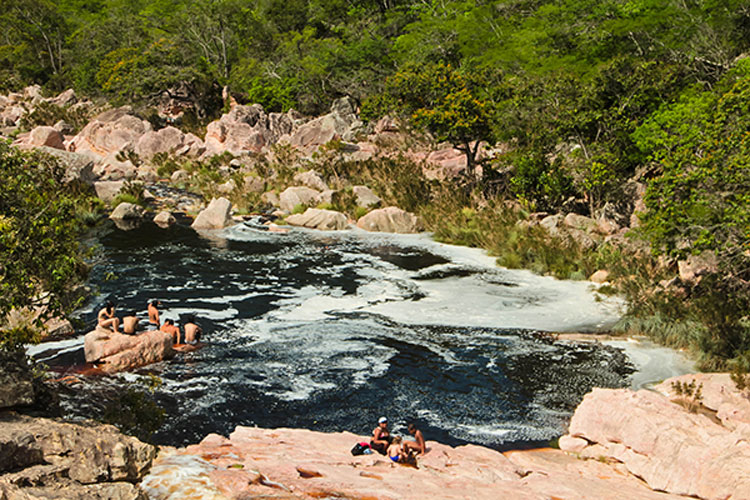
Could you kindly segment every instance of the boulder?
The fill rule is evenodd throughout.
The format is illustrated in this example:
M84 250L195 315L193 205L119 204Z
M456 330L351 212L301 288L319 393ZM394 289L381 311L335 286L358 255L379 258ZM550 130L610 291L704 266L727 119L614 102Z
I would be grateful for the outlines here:
M150 165L145 164L137 167L136 179L143 182L148 183L154 183L159 181L159 176L156 168Z
M72 105L76 103L77 99L74 89L67 89L56 96L56 97L49 100L52 104L62 107L67 107Z
M94 187L97 197L106 203L111 203L124 186L124 181L99 181L94 183Z
M289 142L294 146L308 153L312 152L319 147L335 139L353 140L353 132L362 126L361 122L357 118L355 111L356 107L353 101L347 97L335 100L332 105L330 113L309 121L299 126L291 136Z
M33 418L12 413L2 413L0 420L0 498L21 500L62 498L136 500L145 500L145 495L134 483L138 481L147 473L156 454L156 448L135 438L123 435L113 426L93 423L79 424L67 423L45 418Z
M577 408L569 427L569 436L586 440L590 445L578 451L581 455L620 462L630 474L642 479L651 489L709 500L733 498L750 498L750 434L738 429L730 429L700 413L692 413L660 394L646 390L635 392L628 390L594 389Z
M143 332L137 335L127 335L98 328L84 335L84 351L86 361L90 363L99 363L99 368L108 373L123 371L147 365L173 357L176 351L172 348L173 340L171 334L155 330Z
M187 181L190 177L190 174L186 171L181 169L179 170L175 170L170 177L170 181L173 183L179 183Z
M232 207L231 202L225 198L212 199L208 207L199 213L191 227L197 230L221 229L233 224L234 222L231 216L231 211Z
M462 152L450 146L436 151L430 152L425 159L424 172L428 179L437 179L442 180L454 178L466 169L466 155Z
M297 183L318 191L325 191L329 189L328 185L325 182L320 175L314 170L310 170L295 174L293 180Z
M678 261L678 266L679 276L682 281L686 283L697 283L705 275L718 272L718 263L716 254L710 251L706 251L698 255L689 255L687 259Z
M315 200L315 204L332 204L337 191L329 189L321 192L317 196Z
M5 126L12 127L17 126L22 118L26 113L26 109L18 105L8 106L9 107L4 108L0 114L0 125Z
M65 170L64 182L79 181L88 184L93 184L98 178L94 171L95 162L91 157L85 154L76 153L48 147L41 146L36 149L55 157Z
M168 211L161 211L153 219L154 223L163 228L165 228L175 224L176 220L174 216Z
M264 192L265 188L265 181L261 178L255 175L245 175L243 179L243 188L245 192L252 193L260 194Z
M72 135L75 131L74 127L70 124L63 120L60 120L54 124L53 128L65 136L66 135Z
M363 207L368 207L374 206L380 204L382 200L376 195L366 186L353 186L353 192L356 197L356 201L358 206Z
M125 179L134 179L137 175L138 171L134 164L128 159L122 160L118 153L110 153L95 165L93 172L102 180L117 181Z
M223 183L216 186L216 191L220 194L230 195L236 188L236 184L233 179L229 179L229 180Z
M573 213L568 213L565 217L563 221L566 226L570 228L579 230L590 234L596 232L598 229L597 221L589 217Z
M385 207L387 208L377 209L372 211L360 218L356 225L360 228L369 231L400 233L416 233L421 231L421 225L418 219L415 215L395 207Z
M344 214L331 210L309 208L302 214L291 215L286 218L286 222L291 225L323 230L338 230L345 229L348 223L347 218Z
M589 281L600 284L604 283L608 280L609 276L609 272L605 270L598 270L589 277Z
M220 119L210 123L206 128L205 145L207 151L216 154L226 151L235 154L241 154L245 152L260 152L263 147L270 143L272 135L268 129L268 117L260 104L249 106L236 105L232 107L229 112L223 115Z
M175 127L169 126L156 131L149 131L145 133L139 138L135 148L136 154L143 159L150 160L155 156L162 153L170 155L174 155L184 147L185 143L185 134Z
M141 207L132 203L122 202L113 210L109 217L111 220L139 220L143 218L145 214L145 210Z
M24 100L31 101L35 103L35 104L43 99L42 91L40 85L34 84L27 87L23 89L23 96Z
M296 186L285 189L279 196L279 205L281 209L291 213L297 205L302 205L308 206L314 204L319 192L311 188L300 186Z
M33 129L29 135L28 142L32 147L45 146L60 150L65 150L64 137L62 133L53 127L47 126L40 126Z
M137 143L141 136L152 130L150 123L132 115L130 107L126 106L102 113L87 124L71 142L70 149L77 152L89 151L101 156L105 156L125 150L134 150Z
M280 201L279 197L277 193L273 191L267 191L261 195L261 200L262 202L272 206L280 206Z
M562 235L561 228L563 217L561 214L557 214L553 215L550 215L543 218L539 221L539 225L545 229L552 236L556 237Z

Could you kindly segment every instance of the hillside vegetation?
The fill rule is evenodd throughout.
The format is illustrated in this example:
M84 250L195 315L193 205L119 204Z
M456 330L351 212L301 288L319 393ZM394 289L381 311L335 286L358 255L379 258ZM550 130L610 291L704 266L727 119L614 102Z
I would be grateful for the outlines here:
M467 154L467 177L433 189L418 210L439 239L488 248L506 266L528 268L566 278L582 278L597 269L608 268L613 286L627 297L630 309L620 328L700 351L705 367L722 367L750 349L750 5L745 0L507 0L503 1L401 0L59 0L6 0L0 19L0 90L9 91L37 82L51 93L71 86L82 94L147 108L166 95L184 101L193 114L180 125L195 128L222 114L224 88L239 102L258 102L271 111L297 110L310 115L325 112L336 97L350 96L360 104L362 117L374 121L387 113L437 141L448 141ZM645 209L626 239L633 244L605 244L589 250L571 241L553 240L540 228L516 223L533 212L573 213L613 219L629 227L622 214L632 211L634 186L646 185ZM675 284L677 264L693 255L713 263L697 281ZM481 163L476 155L479 140L501 145L503 153Z

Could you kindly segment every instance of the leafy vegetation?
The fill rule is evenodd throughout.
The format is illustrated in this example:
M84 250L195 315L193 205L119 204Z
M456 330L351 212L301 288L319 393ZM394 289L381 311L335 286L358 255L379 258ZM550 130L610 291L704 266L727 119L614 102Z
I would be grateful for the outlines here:
M50 157L42 154L21 152L0 141L0 182L4 187L0 192L0 318L4 318L13 310L42 310L37 322L0 325L0 345L11 348L35 339L38 323L50 316L69 310L76 304L70 289L85 276L86 268L78 239L83 226L78 214L92 208L92 199L83 187L64 183L64 170Z

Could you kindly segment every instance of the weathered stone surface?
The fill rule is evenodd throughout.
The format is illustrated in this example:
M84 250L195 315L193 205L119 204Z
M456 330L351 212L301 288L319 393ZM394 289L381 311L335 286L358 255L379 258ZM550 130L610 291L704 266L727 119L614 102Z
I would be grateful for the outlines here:
M369 231L403 233L415 233L421 231L421 225L418 219L415 215L395 207L385 207L387 208L377 209L372 211L360 218L356 225L360 228Z
M45 146L60 150L65 150L64 137L62 133L53 127L47 126L40 126L33 129L29 135L28 142L32 147Z
M173 341L171 334L155 330L143 332L136 335L127 335L98 328L84 335L84 350L86 362L100 362L100 369L106 372L111 373L127 370L171 358L175 353L172 347Z
M331 210L309 208L302 214L291 215L286 218L286 222L291 225L323 230L339 230L347 228L347 217L342 213Z
M169 126L156 131L149 131L145 133L139 138L134 151L143 159L150 160L156 155L162 153L173 155L177 153L185 144L185 134L175 127Z
M141 442L135 438L122 435L113 426L89 423L84 425L67 423L49 419L32 418L11 413L1 413L0 418L0 472L6 472L0 476L0 499L102 499L145 500L143 492L131 483L139 480L148 471L156 453L155 447ZM13 456L6 453L15 450Z
M0 408L6 408L31 405L34 401L34 390L33 377L23 353L0 350ZM0 446L0 455L2 452L2 446Z
M234 223L231 216L231 211L232 207L231 202L225 198L212 199L208 207L200 212L191 226L195 229L200 230L221 229Z
M589 277L589 281L600 284L604 283L608 280L609 276L609 272L605 270L598 270Z
M155 216L153 220L158 226L163 227L168 227L176 223L175 217L168 211L161 211Z
M216 191L220 194L230 195L236 188L236 184L233 179L229 179L229 180L223 183L216 186Z
M244 152L260 152L263 147L269 144L272 135L268 129L268 118L261 105L255 104L251 106L233 106L228 113L224 114L220 119L210 123L207 127L205 139L205 146L208 152L215 154L226 151L236 154L240 154Z
M692 413L659 394L645 390L634 392L627 390L595 389L584 398L573 416L569 430L571 436L584 439L597 447L597 455L623 463L628 472L643 479L652 489L710 500L733 498L750 498L750 436L739 429L731 429L717 423L705 415Z
M280 202L279 196L276 192L272 191L267 191L261 195L261 200L262 202L272 206L279 206Z
M131 115L131 108L126 106L121 108L113 109L101 114L87 124L76 137L72 140L70 149L77 152L88 151L103 156L125 150L133 150L139 139L142 135L152 130L151 125L147 122Z
M190 175L187 171L179 169L181 170L179 170L174 171L170 177L170 181L173 183L177 183L184 182L189 179Z
M96 176L101 180L106 181L114 181L134 179L137 175L138 171L134 164L128 159L121 159L118 153L110 153L96 164L93 171Z
M353 192L356 197L357 205L361 207L369 207L377 205L382 201L369 187L365 186L353 186Z
M99 181L94 183L94 188L97 196L106 203L112 202L124 185L124 181Z
M291 213L297 205L303 205L308 206L314 204L319 192L310 188L302 186L295 186L286 188L279 196L279 205L281 209Z
M418 458L417 468L395 464L379 454L352 457L349 451L354 443L369 439L349 433L322 433L305 430L238 427L228 439L214 434L207 436L200 444L161 453L141 485L152 499L167 500L189 498L292 498L310 500L314 498L427 499L546 499L557 498L593 500L610 499L675 500L679 497L651 491L637 478L624 474L611 465L594 461L583 461L551 449L504 454L487 448L471 445L453 448L433 441L427 441L427 454Z
M560 214L556 214L554 215L550 215L543 218L539 221L539 225L547 230L548 233L552 236L559 236L562 234L560 228L564 217Z
M308 153L335 139L352 140L353 131L362 125L356 117L355 106L352 100L345 97L333 102L330 113L309 121L299 126L291 136L289 142L294 146Z
M145 214L145 210L141 207L137 205L125 202L119 204L112 212L109 217L111 220L135 220L142 219Z
M598 228L597 222L593 219L589 217L573 213L568 213L565 217L563 222L567 227L590 233L596 232Z
M54 98L50 99L51 103L61 107L66 107L72 105L76 103L77 99L74 89L67 89L59 94Z
M75 153L43 146L35 148L55 157L58 161L65 169L64 182L79 181L89 184L93 184L98 178L94 171L95 162L91 157L85 154Z
M143 182L150 183L159 182L159 176L156 168L150 165L144 164L137 167L136 179Z
M259 194L264 192L265 188L265 181L261 178L257 176L253 175L246 175L243 179L243 187L246 192L251 193L255 193Z
M295 175L293 179L295 183L308 187L317 191L325 191L329 189L328 185L325 182L320 175L314 170L307 170L309 171L302 172Z
M703 275L717 272L718 268L718 262L715 253L707 251L699 255L690 255L684 260L678 261L679 276L682 281L688 283L697 283Z

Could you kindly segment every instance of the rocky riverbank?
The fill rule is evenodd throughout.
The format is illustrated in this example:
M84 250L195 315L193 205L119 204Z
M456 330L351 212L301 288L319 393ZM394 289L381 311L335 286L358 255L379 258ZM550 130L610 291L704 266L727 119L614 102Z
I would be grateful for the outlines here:
M238 427L228 438L210 434L199 444L180 449L163 449L141 486L151 498L161 500L195 498L282 498L421 499L425 498L604 499L660 499L693 498L712 499L750 499L750 401L735 389L727 374L699 374L667 380L654 391L642 391L594 389L580 405L570 425L569 434L560 439L560 449L542 449L501 453L475 445L452 447L428 440L428 452L418 460L417 468L395 464L380 455L351 456L348 449L365 438L350 433L326 434L305 430ZM673 389L677 382L702 384L702 397L676 396Z

